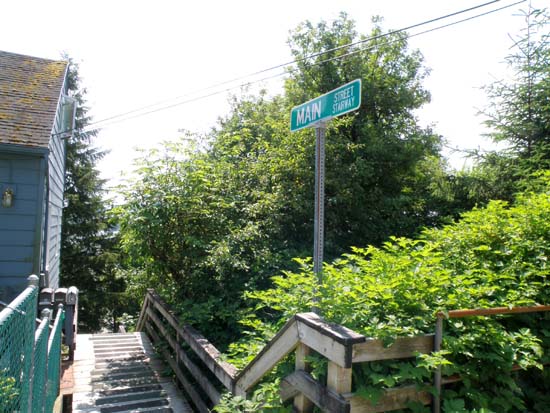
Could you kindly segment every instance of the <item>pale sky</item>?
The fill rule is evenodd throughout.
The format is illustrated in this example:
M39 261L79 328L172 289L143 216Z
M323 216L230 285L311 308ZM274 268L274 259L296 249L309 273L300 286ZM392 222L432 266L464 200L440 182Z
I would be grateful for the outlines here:
M370 33L370 18L374 15L384 16L386 29L398 29L484 3L480 0L281 0L268 2L259 0L203 1L75 0L4 0L0 7L0 50L58 60L64 51L79 63L91 115L97 121L161 101L186 96L168 103L177 103L194 96L189 93L292 60L287 43L289 31L303 21L334 20L342 10L357 22L357 32ZM525 3L484 17L410 39L410 48L419 48L432 72L424 85L432 93L432 103L418 113L422 124L435 124L435 131L449 140L451 146L462 148L488 147L489 143L480 136L484 131L477 113L486 103L484 92L478 88L506 75L503 61L512 43L508 35L518 35L524 19L512 16L521 8L526 9L529 3ZM130 171L135 147L147 148L178 137L183 129L201 133L210 130L218 118L227 114L229 92L103 127L96 142L99 147L111 153L98 165L104 177L117 183L122 171ZM416 32L513 3L515 0L501 1L459 17L411 31ZM280 77L261 85L276 92L283 82ZM458 168L464 163L455 154L451 163ZM544 7L543 0L532 0L533 7ZM201 92L207 94L220 88Z

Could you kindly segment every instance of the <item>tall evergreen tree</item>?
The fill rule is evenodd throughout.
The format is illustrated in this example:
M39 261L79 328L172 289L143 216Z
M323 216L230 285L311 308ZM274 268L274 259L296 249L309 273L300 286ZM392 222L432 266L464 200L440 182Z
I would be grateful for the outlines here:
M530 7L521 13L525 21L525 27L519 38L514 38L513 51L505 60L513 75L510 80L497 81L486 88L491 104L484 113L488 118L486 123L494 131L489 135L494 141L508 143L508 148L498 154L490 154L480 165L500 189L500 198L512 198L512 192L518 191L527 177L538 170L550 168L550 36L549 32L550 16L546 10L538 10Z
M116 236L108 216L108 210L104 195L105 180L101 179L96 164L106 153L94 147L93 140L99 131L88 129L91 121L85 99L86 89L82 88L77 65L71 62L68 78L69 93L77 102L76 120L72 138L66 142L66 162L65 199L68 204L63 212L61 258L61 285L74 285L80 290L79 303L79 325L82 330L97 331L105 321L116 316L117 292L123 292L123 282L115 278L114 273L118 257Z

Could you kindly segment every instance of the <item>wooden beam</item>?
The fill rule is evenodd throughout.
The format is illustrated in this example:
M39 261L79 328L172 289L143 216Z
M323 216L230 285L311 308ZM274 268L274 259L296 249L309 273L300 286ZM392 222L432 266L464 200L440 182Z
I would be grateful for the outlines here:
M299 370L284 378L281 382L281 386L280 395L283 401L287 400L291 397L293 397L298 393L302 393L324 412L333 413L350 413L350 403L343 397L337 393L327 388L315 380L306 372Z
M536 306L514 307L511 308L507 307L500 307L484 309L471 309L451 310L446 314L442 312L438 313L444 317L453 318L459 318L473 316L487 316L491 315L512 314L528 313L539 312L543 312L550 311L550 305L534 305Z
M150 297L149 297L151 289L148 289L143 302L139 317L136 326L136 331L143 331L146 314L146 310L148 306Z
M344 393L348 393L352 391L352 368L344 368L337 365L336 363L330 361L328 362L327 377L327 387L332 390L339 394Z
M354 344L353 349L353 363L393 359L398 359L415 357L416 353L429 353L433 351L434 345L434 335L427 335L425 336L407 337L397 338L390 346L386 347L381 339L367 339L362 343Z
M155 309L159 311L166 320L175 330L180 336L191 348L210 370L230 392L234 386L234 380L237 374L237 369L231 364L220 360L221 354L207 339L190 326L180 326L179 322L168 305L162 299L156 292L152 291L150 293L152 299L151 302Z
M248 391L268 372L282 359L296 347L298 343L298 334L296 328L296 322L293 316L275 336L261 351L239 374L236 379L234 393L238 395L245 396Z
M345 345L358 343L365 341L365 336L358 333L344 326L338 324L326 322L316 314L312 312L307 313L299 313L296 315L296 319L301 322L320 332L338 342Z
M345 327L335 324L327 323L314 313L301 313L296 315L298 333L300 341L330 360L342 367L350 368L352 363L353 346L364 341L365 337Z
M185 391L190 398L194 405L200 413L210 413L211 411L199 395L194 387L185 376L170 353L165 349L159 346L160 351L176 375L179 381L182 385ZM153 340L154 343L159 344L163 343L149 321L145 321L145 327L148 333Z
M311 354L311 349L305 345L301 343L299 343L296 349L295 354L295 371L301 370L309 373L310 369L310 365L306 359ZM302 413L312 413L314 405L312 401L307 398L304 394L298 393L294 398L293 405L295 411Z
M215 405L219 403L221 397L220 393L213 384L209 381L208 377L204 375L202 371L194 362L190 360L177 341L175 337L171 336L169 332L152 309L148 309L147 312L149 317L154 323L159 331L161 332L162 336L168 343L176 355L176 359L181 361L209 398L211 402Z
M344 397L350 401L351 407L351 411L354 413L375 413L391 411L402 409L407 407L407 403L415 401L422 403L423 405L427 405L431 404L431 396L429 392L425 391L419 391L416 386L404 386L386 390L375 406L368 400L360 396L354 394L344 395Z

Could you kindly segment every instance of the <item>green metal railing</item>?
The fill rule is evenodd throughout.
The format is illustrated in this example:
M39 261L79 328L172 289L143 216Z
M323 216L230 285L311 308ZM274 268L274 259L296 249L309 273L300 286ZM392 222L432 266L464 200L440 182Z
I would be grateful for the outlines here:
M62 304L58 309L53 327L50 327L50 317L49 310L45 310L39 324L36 329L36 320L38 297L38 276L29 276L29 285L21 294L0 312L0 413L27 412L32 413L45 412L49 413L53 411L54 404L59 392L61 352L61 337L64 315Z
M34 361L31 374L32 380L32 385L31 389L32 393L32 406L31 411L38 411L37 407L42 406L44 400L46 379L47 357L48 336L49 330L49 310L46 315L44 315L38 328L35 333Z
M37 307L38 285L38 276L33 278L29 277L29 286L14 300L0 312L0 411L4 413L19 411L24 412L28 411L30 383L30 370L31 370Z
M44 412L49 412L53 411L53 407L56 399L59 393L60 381L61 356L62 328L65 314L61 304L58 309L56 318L48 342L47 365L47 373L46 396L44 404L45 408Z

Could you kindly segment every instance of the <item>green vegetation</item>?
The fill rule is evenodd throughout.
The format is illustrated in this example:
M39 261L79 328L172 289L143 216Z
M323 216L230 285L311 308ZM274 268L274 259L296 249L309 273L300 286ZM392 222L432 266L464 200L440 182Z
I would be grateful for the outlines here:
M492 104L482 113L486 118L486 124L494 131L489 135L494 141L506 144L506 149L480 156L477 175L482 177L490 191L491 199L512 199L513 193L523 189L525 180L530 174L539 170L550 168L550 113L548 99L550 92L550 39L549 30L550 16L547 11L530 8L520 14L525 19L525 28L521 34L513 38L514 46L510 55L505 58L512 78L497 81L485 88Z
M15 378L7 374L7 369L0 370L0 406L12 406L14 399L19 398L19 390Z
M308 262L302 262L302 270L273 277L274 287L267 290L250 292L246 295L257 303L252 310L243 316L242 322L248 329L242 340L230 346L230 361L240 366L246 365L272 335L295 313L311 311L317 293L323 318L346 326L369 337L381 338L390 343L396 337L434 333L436 312L455 309L522 306L550 303L550 270L547 266L550 246L550 174L545 174L544 191L520 194L512 207L501 201L493 201L486 207L467 212L458 223L424 231L417 239L393 238L381 247L358 248L324 267L323 284L316 294L316 279ZM375 401L383 389L406 384L419 384L430 380L436 367L442 364L445 375L460 374L464 381L444 392L447 406L463 404L466 409L482 409L486 412L546 411L550 386L548 372L543 370L542 364L550 362L550 314L448 319L442 353L434 356L421 356L414 362L379 362L354 366L354 381L362 384L355 391ZM510 372L514 365L530 371L526 374ZM444 411L473 411L452 409ZM413 411L426 411L416 407ZM270 317L257 316L268 313Z
M510 143L509 150L484 155L471 170L451 172L439 152L443 138L418 124L413 112L430 100L422 82L427 73L420 52L409 50L405 36L396 33L382 38L381 20L375 18L368 47L355 46L321 55L317 53L366 38L356 33L353 21L343 14L334 23L302 23L288 39L298 67L290 68L282 95L248 94L233 99L230 113L206 136L186 135L182 140L145 153L137 165L135 177L121 191L125 201L116 209L122 256L118 256L105 208L96 202L102 187L93 166L99 154L89 147L89 135L79 135L69 153L69 197L73 206L64 222L64 283L73 283L83 290L83 312L96 320L86 320L91 329L96 321L115 316L123 300L104 305L112 296L139 302L151 286L176 309L181 320L198 328L238 367L246 365L291 315L311 309L316 298L325 318L369 336L384 339L389 345L395 337L434 333L435 313L451 309L549 304L550 203L549 142L550 47L543 29L549 20L545 12L530 10L526 14L528 32L518 40L509 61L518 76L515 81L495 83L487 88L494 104L486 110L494 139ZM353 367L355 391L374 402L387 387L427 383L440 365L446 375L459 374L463 380L445 388L444 412L548 412L550 377L543 365L549 362L550 315L537 314L446 320L443 351L406 362L376 362ZM316 289L310 261L313 233L314 139L312 131L288 132L290 108L358 77L363 80L363 105L358 112L332 121L327 131L326 194L326 257L323 284ZM217 412L288 411L278 400L277 386L290 364L282 363L258 388L249 401L225 395ZM314 376L323 377L326 367L313 357ZM357 52L342 60L330 60L351 51ZM410 405L411 412L427 411L425 407ZM103 314L91 307L101 303ZM84 110L80 129L87 123ZM105 294L126 289L125 294ZM123 266L113 264L122 257Z
M413 236L424 226L432 226L458 213L440 182L444 174L444 160L439 156L440 136L418 126L413 111L429 100L429 94L421 85L426 72L419 52L408 50L405 38L395 34L374 40L372 46L361 51L355 46L356 54L342 61L321 62L344 52L339 51L309 59L301 59L306 55L360 39L351 20L343 14L333 25L304 23L292 35L289 42L294 56L300 60L297 69L290 70L283 95L268 97L265 93L233 99L231 113L207 137L188 136L182 141L145 154L138 164L135 180L123 189L124 202L119 211L123 247L129 258L132 271L127 277L136 300L143 298L145 288L153 286L178 309L184 319L203 331L208 331L209 338L222 348L240 335L239 311L248 307L243 292L268 288L271 277L283 270L297 269L292 258L310 256L313 242L314 138L312 130L290 134L289 113L291 107L355 78L363 79L363 107L356 113L332 122L327 131L325 256L333 258L357 245L379 245L391 236ZM371 37L382 34L379 21L375 19Z

